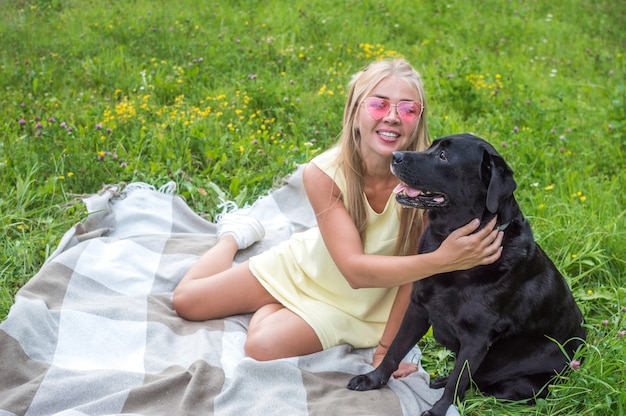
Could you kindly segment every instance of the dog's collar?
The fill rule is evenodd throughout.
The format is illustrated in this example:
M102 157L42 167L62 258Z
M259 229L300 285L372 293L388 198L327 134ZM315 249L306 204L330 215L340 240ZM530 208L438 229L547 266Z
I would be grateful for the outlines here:
M503 224L502 224L498 227L499 231L504 231L510 224L510 222L508 222Z

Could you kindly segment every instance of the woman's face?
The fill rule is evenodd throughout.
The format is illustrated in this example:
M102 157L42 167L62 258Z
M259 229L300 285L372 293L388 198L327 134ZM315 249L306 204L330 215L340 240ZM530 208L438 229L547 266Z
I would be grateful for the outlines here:
M384 79L377 84L367 97L374 97L388 101L389 103L379 100L373 104L374 109L370 112L366 103L360 103L357 122L360 132L361 138L360 146L363 155L366 160L370 157L381 157L390 158L392 152L407 149L417 128L421 113L421 105L417 90L405 80L393 76ZM398 104L403 101L409 103L401 103L399 109Z

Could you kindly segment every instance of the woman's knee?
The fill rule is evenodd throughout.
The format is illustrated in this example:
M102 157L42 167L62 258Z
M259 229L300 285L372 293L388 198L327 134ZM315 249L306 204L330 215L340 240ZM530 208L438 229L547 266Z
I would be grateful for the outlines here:
M201 321L216 318L213 305L216 303L212 299L212 294L208 293L200 292L196 286L190 282L186 282L177 287L173 292L172 301L173 308L178 315L183 318L192 321Z
M187 289L180 284L173 292L172 303L173 308L178 315L186 319L193 320L194 303Z
M259 310L251 320L246 341L244 348L247 355L259 361L264 361L310 354L323 350L322 345L316 333L304 320L294 313L278 304L270 304Z
M286 358L277 353L278 349L273 340L268 339L257 332L253 331L248 333L247 338L244 346L244 350L247 356L258 361L267 361L282 358Z
M290 337L281 339L257 332L249 333L244 346L244 350L247 356L258 361L266 361L297 356L305 355L320 351L323 349L317 338L303 344L300 340L294 342L294 338Z

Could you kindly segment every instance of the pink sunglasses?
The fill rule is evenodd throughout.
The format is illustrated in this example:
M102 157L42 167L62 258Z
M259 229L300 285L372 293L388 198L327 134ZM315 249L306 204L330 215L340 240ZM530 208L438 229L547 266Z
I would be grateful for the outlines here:
M400 101L396 104L392 104L389 100L382 98L372 96L365 99L363 102L366 106L368 112L373 119L379 120L386 116L392 107L396 107L397 112L404 121L408 122L412 122L419 118L423 109L422 104L416 101Z

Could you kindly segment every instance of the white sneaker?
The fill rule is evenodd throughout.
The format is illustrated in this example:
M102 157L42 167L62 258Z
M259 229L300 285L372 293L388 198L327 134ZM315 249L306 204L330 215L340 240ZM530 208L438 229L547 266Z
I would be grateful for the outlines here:
M259 241L264 237L265 233L264 227L256 218L239 213L229 213L222 216L217 223L217 237L219 238L227 234L233 235L238 245L239 249L244 249Z

